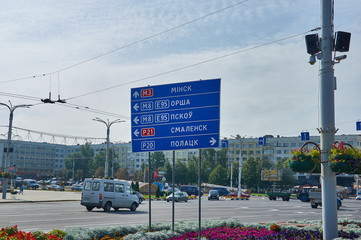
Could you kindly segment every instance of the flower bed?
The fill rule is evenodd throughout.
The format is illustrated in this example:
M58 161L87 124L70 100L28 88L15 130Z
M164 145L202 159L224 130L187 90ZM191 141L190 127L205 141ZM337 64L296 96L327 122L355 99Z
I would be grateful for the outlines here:
M181 221L176 223L174 232L171 231L171 224L167 223L156 223L152 224L152 232L148 232L148 225L138 225L111 227L93 228L76 227L67 229L66 233L60 230L54 230L48 233L43 233L38 231L33 233L26 233L17 229L17 226L0 229L0 239L13 240L95 240L134 240L138 239L157 240L166 240L170 239L174 240L183 239L197 239L198 233L198 222L185 222ZM322 239L322 229L320 221L290 221L286 223L276 223L250 224L239 222L241 221L230 219L232 220L206 220L202 221L202 240L209 239L266 239ZM361 221L343 219L339 221L339 237L343 239L361 239Z
M54 230L49 233L45 233L38 231L37 231L33 233L29 232L27 233L18 229L16 225L15 226L2 228L0 231L0 239L9 240L58 240L62 240L62 238L65 234L66 233L60 230Z

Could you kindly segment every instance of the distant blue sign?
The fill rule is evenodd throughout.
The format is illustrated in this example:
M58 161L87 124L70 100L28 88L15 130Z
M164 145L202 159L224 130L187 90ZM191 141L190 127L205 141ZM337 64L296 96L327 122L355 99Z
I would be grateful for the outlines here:
M266 138L264 137L259 137L259 145L266 145Z
M221 144L222 148L228 148L228 142L229 144L228 140L221 140Z
M191 82L186 82L173 84L143 87L131 89L131 112L132 148L133 152L141 152L201 148L214 148L219 147L220 94L220 79L214 79Z
M309 141L310 139L310 137L309 132L301 132L301 140L304 141Z
M359 122L356 122L356 130L361 131L361 121L357 121Z

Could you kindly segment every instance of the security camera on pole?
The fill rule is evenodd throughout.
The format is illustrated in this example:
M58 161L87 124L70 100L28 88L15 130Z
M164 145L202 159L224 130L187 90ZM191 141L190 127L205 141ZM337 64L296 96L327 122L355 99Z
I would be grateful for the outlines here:
M333 65L348 57L346 55L336 56L336 52L347 52L349 49L350 38L351 34L344 32L337 32L334 40L333 23L333 15L334 11L333 0L321 0L321 38L316 34L307 35L305 39L306 40L307 52L311 55L309 63L312 65L316 62L316 58L321 61L319 72L320 100L320 126L318 129L320 133L321 159L329 159L332 144L335 142L335 132L336 134L335 121L334 92L336 88ZM337 206L336 175L328 165L328 161L323 161L321 165L322 207L323 239L333 239L338 237ZM334 50L335 55L331 56Z

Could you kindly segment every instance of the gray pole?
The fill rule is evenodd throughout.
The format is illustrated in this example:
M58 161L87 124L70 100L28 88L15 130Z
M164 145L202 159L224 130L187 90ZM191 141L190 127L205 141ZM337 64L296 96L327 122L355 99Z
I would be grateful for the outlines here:
M335 140L335 131L334 88L334 74L332 56L333 30L333 0L321 0L321 54L322 52L321 66L319 71L320 93L320 132L321 158L324 162L322 164L321 169L322 205L323 239L329 240L338 237L337 210L336 175L330 168L327 161L329 158L331 147Z
M151 152L149 152L148 155L148 181L149 187L148 185L149 197L149 232L151 232L151 203Z
M105 124L107 128L106 148L106 154L105 165L104 178L107 178L108 176L108 169L109 165L108 158L109 146L109 142L110 128L112 124L117 123L124 122L126 121L122 121L119 119L117 119L111 122L110 122L108 118L107 121L105 121L99 118L92 119L95 121L101 122Z
M106 178L108 177L109 169L109 142L110 129L110 125L107 125L107 132L106 147L106 153L105 168L105 172L104 177Z
M175 213L175 201L174 197L175 187L175 152L173 149L173 153L172 168L172 192L173 196L172 201L172 232L174 232Z
M3 165L3 170L4 172L8 172L8 170L10 159L9 160L10 155L11 143L12 130L13 114L16 108L21 107L29 108L29 107L33 105L20 105L12 106L11 102L9 100L10 105L4 104L5 103L0 103L0 105L6 106L9 110L10 111L9 120L9 127L8 134L7 149L6 158ZM6 199L7 185L7 178L4 178L3 181L2 199Z
M230 173L231 171L230 176L230 186L232 189L232 184L233 178L232 180L233 176L233 161L231 164L231 169Z
M199 149L199 154L198 171L198 197L199 201L198 214L198 239L201 239L201 157L202 159L201 149Z

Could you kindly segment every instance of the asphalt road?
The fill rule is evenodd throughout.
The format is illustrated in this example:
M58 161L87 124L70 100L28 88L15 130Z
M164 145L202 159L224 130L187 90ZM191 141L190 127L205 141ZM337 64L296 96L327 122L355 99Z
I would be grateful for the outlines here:
M72 201L68 202L16 203L0 204L0 227L11 226L18 225L19 229L26 231L33 231L37 230L48 231L55 229L65 229L77 226L88 227L111 226L134 224L147 224L149 219L148 210L149 206L147 202L143 202L139 207L136 212L132 212L127 209L121 209L117 212L113 211L106 213L101 209L95 209L91 212L86 211L85 207L81 206L79 201ZM291 199L288 203L280 200L274 201L270 201L266 198L258 197L254 197L249 200L229 201L231 200L209 201L205 198L202 199L202 219L238 219L243 222L253 223L266 222L278 222L292 220L321 220L322 216L322 211L320 207L316 209L311 208L309 203L304 203L298 200ZM198 221L198 200L191 200L186 203L185 202L175 203L175 222L182 220L185 221ZM172 202L160 201L152 201L152 222L171 222L172 206ZM345 199L341 208L338 212L339 219L344 218L360 220L361 212L361 201L350 199Z

